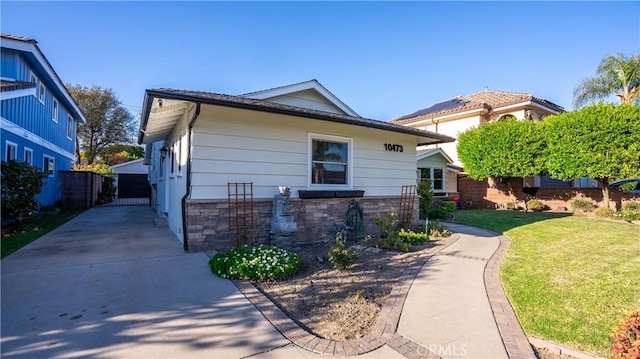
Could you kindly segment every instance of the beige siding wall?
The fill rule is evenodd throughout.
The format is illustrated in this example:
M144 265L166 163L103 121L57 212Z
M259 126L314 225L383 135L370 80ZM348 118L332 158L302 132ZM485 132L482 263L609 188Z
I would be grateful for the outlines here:
M203 105L194 130L193 157L192 199L227 199L227 182L254 182L254 198L270 198L278 192L278 186L292 186L292 197L297 197L297 190L309 189L309 166L308 153L310 133L351 138L353 142L353 177L351 189L365 191L365 196L380 196L399 195L402 185L415 184L415 140L413 136L366 128L289 116ZM404 152L385 152L385 142L403 145Z
M267 101L298 107L314 109L329 112L340 114L344 114L345 113L325 98L313 90L307 90L270 98Z
M436 124L421 125L418 128L450 136L456 138L463 132L474 127L478 127L481 123L481 116L472 116L474 117L464 118L448 121L442 121L438 123L436 132ZM455 165L462 166L462 164L458 158L457 153L457 140L456 142L441 144L436 147L442 148L453 161Z

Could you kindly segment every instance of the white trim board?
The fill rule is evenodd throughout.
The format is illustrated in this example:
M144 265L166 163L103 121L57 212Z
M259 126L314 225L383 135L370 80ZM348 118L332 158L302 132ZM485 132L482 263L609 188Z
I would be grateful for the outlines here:
M68 151L29 131L2 117L0 117L0 127L4 130L22 138L29 140L31 142L41 146L53 152L70 159L75 162L76 158L74 154Z

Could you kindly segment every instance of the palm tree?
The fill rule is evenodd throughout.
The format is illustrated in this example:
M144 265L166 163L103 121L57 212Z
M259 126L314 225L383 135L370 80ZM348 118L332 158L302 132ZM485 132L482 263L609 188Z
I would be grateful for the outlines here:
M590 101L595 100L601 100L613 94L619 97L622 103L632 103L640 101L640 53L627 57L620 53L615 53L604 58L600 64L594 77L585 78L580 81L574 90L574 108L578 108Z

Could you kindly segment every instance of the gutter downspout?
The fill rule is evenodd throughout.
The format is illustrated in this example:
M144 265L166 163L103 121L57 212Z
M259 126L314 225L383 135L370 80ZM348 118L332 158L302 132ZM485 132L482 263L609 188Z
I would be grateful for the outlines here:
M198 102L196 105L196 110L193 117L189 123L188 128L187 141L187 163L186 192L181 201L182 212L183 246L185 252L189 251L188 241L187 224L187 216L186 201L189 196L191 192L192 164L192 146L191 148L193 132L192 130L198 117L200 113L201 104Z

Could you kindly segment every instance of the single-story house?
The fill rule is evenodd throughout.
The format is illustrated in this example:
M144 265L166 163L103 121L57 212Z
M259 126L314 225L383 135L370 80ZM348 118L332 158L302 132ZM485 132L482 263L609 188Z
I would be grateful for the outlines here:
M150 89L145 92L138 143L146 145L145 163L149 164L149 180L152 186L152 204L159 216L166 217L169 227L183 243L185 250L192 251L211 249L226 250L242 235L261 243L269 242L273 202L281 187L290 187L290 206L297 225L296 241L317 241L333 235L337 224L344 223L350 200L356 198L363 209L364 233L377 233L374 217L398 210L402 187L416 184L416 146L452 142L452 137L427 131L361 117L317 81L305 82L237 96L207 92L166 89ZM417 221L417 204L412 217Z
M421 182L428 180L431 181L433 192L435 198L458 198L458 175L462 172L462 168L454 165L450 156L441 148L432 148L417 151L417 159L418 177Z

